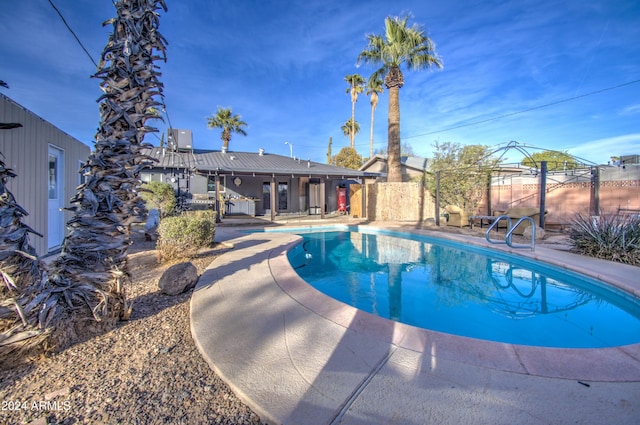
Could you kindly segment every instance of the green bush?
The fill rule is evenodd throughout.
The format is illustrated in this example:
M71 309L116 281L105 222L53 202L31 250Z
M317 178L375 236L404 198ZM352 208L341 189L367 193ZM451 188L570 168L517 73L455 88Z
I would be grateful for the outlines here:
M601 215L597 217L591 217L578 214L572 223L569 235L572 243L576 251L582 254L598 258L634 265L640 265L640 216L626 215Z
M159 210L161 219L172 214L176 206L177 202L174 190L171 184L154 181L141 185L140 191L140 195L144 201L148 210L155 209Z
M158 230L158 238L157 247L162 261L168 261L181 258L192 258L196 256L199 250L208 247L212 245L215 233L215 213L212 211L197 211L184 213L178 216L168 217L161 220Z

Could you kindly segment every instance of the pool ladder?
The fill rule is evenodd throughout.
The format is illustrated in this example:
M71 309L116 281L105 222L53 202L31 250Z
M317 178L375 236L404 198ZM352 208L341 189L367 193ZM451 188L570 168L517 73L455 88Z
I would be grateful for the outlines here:
M506 243L509 247L514 248L526 248L530 245L516 244L512 243L512 236L513 232L517 227L523 220L528 220L531 224L532 231L531 238L531 242L530 247L531 251L535 251L535 246L536 228L534 220L528 216L521 217L513 227L512 222L510 217L506 215L501 215L494 221L488 229L486 233L486 240L490 243L498 244L502 243ZM504 241L492 240L490 237L490 233L493 228L497 226L501 219L506 219L507 221L508 230Z

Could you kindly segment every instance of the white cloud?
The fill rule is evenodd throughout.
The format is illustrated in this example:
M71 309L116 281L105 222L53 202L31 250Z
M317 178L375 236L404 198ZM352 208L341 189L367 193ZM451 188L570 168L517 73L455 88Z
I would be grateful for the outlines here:
M611 156L631 155L640 154L640 132L618 136L588 141L569 149L568 152L573 155L597 163L605 163L610 160Z
M636 104L634 105L630 105L622 109L621 114L624 115L630 115L639 114L640 112L640 104Z

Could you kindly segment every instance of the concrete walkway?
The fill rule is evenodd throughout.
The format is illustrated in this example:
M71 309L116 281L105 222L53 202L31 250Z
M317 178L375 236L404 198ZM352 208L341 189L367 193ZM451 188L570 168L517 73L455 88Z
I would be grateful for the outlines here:
M201 277L191 300L191 326L194 339L205 360L263 420L273 424L542 424L640 424L640 344L610 349L586 350L547 349L489 342L424 330L383 319L358 310L323 295L302 281L286 260L286 250L299 240L299 236L283 233L242 234L228 228L217 228L216 239L234 246L230 251L218 257ZM535 254L521 249L518 253L569 267L576 267L588 274L599 276L640 296L638 268L589 259L564 252L537 247ZM453 239L469 243L484 244L482 239L453 235Z

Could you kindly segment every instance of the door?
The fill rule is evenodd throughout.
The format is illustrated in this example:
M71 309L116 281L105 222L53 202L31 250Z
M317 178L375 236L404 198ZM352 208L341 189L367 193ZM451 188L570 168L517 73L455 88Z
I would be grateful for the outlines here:
M278 210L280 211L284 211L288 210L288 183L286 182L279 182L278 185Z
M64 215L61 210L64 206L64 184L63 180L64 160L63 151L55 147L50 145L48 152L48 223L47 230L49 250L55 249L62 244L64 236Z
M263 208L263 213L268 216L271 212L271 186L270 182L264 182L262 186L263 186L262 204Z
M309 184L309 214L314 215L320 215L323 203L320 196L320 183L312 180Z

